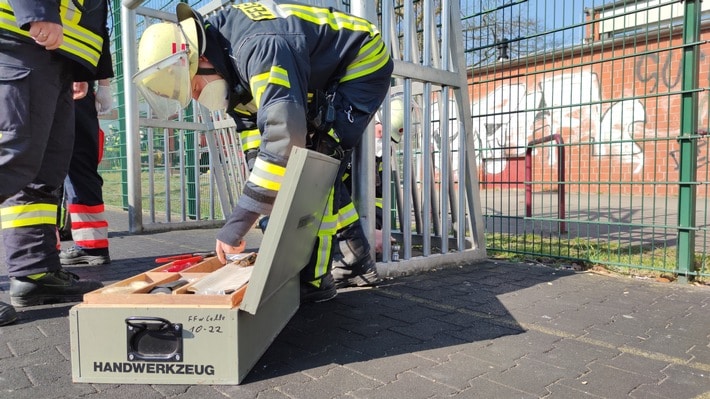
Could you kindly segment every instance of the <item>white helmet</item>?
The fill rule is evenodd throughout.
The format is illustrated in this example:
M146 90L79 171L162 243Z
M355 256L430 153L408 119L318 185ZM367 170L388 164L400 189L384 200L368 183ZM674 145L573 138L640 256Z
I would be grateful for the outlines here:
M404 130L404 108L403 99L401 93L390 95L390 117L391 121L390 136L391 140L397 143L401 142ZM381 109L375 115L374 120L375 118L376 123L381 123ZM414 106L412 108L414 111Z
M169 22L156 23L148 27L141 37L138 50L138 64L139 72L133 76L133 81L143 96L159 117L166 119L188 105L190 101L192 89L190 82L196 73L198 68L199 58L204 52L206 44L203 20L201 16L184 3L179 3L177 7L178 24Z
M398 143L401 141L403 135L404 129L404 104L402 96L392 96L390 102L390 110L391 124L390 135L392 140Z

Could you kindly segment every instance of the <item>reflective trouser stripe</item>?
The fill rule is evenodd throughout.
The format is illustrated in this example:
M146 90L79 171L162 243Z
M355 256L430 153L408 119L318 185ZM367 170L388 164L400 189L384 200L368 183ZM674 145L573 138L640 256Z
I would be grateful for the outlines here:
M353 202L349 202L348 204L343 207L339 209L338 214L337 227L336 227L338 231L352 224L358 220L358 214Z
M76 244L83 248L108 248L108 223L105 217L103 204L91 206L76 204L70 204L68 207L71 219L71 226L72 236Z
M41 225L56 225L57 211L58 206L55 204L37 203L27 204L11 206L0 209L0 218L1 222L0 227L3 230L13 228Z
M318 242L316 249L316 260L314 268L314 280L320 278L328 272L333 246L333 236L335 235L337 227L337 214L334 214L333 204L334 200L334 189L331 188L323 218L320 225L317 238Z

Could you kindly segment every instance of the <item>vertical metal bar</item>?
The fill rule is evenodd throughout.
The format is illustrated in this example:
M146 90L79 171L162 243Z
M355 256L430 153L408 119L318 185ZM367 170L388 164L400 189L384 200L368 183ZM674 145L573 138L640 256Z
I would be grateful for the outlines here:
M448 174L449 170L449 114L450 88L447 86L442 86L440 102L440 152L439 156L440 164L439 174L440 192L441 222L441 253L448 253L449 235L449 205L448 198L449 192L448 188L449 184ZM451 29L452 24L450 11L441 17L441 22L441 63L441 69L451 71ZM442 0L442 7L443 10L451 10L451 2L456 0Z
M192 139L192 147L194 150L194 161L191 167L191 172L194 177L194 188L195 194L194 198L195 204L194 220L202 220L202 203L200 163L201 153L200 155L199 136L199 132L193 132Z
M412 227L411 223L412 217L412 160L414 156L413 151L413 140L410 134L405 134L412 127L405 124L405 133L403 139L404 153L402 165L402 183L403 187L402 206L400 210L403 215L402 220L404 222L401 227L403 243L403 254L400 259L406 260L411 258L412 254ZM412 48L414 45L414 40L410 26L415 23L414 18L414 8L412 2L404 1L403 34L403 60L406 62L413 62L412 57ZM411 94L411 79L406 78L404 82L404 93L405 101L408 94ZM406 106L407 102L403 104L406 116L408 114ZM383 138L387 140L388 135Z
M155 192L155 168L154 159L150 154L148 160L148 174L149 216L150 223L156 223L155 200L156 197ZM149 154L154 153L154 142L155 128L148 128L146 131L146 136L148 143L147 149ZM168 152L165 152L165 145L163 151L163 160L167 156Z
M353 188L352 195L360 220L362 226L369 241L374 243L375 221L375 209L374 202L366 199L375 198L375 186L371 177L376 175L374 158L375 148L374 124L370 124L366 130L359 144L356 148L352 156L353 160L352 166L354 183ZM376 21L376 2L372 0L351 0L351 12L355 15L362 17L370 21ZM375 257L375 249L373 244L370 250L373 260Z
M171 144L174 145L175 135L173 129L162 129L165 147L164 160L164 185L165 191L163 194L165 202L165 221L169 223L171 220L171 215L172 211L171 206L171 187L170 176L173 163L172 159Z
M118 147L119 176L121 177L120 190L119 196L122 209L127 209L127 192L126 157L125 139L126 135L126 126L125 101L122 90L117 90L117 101L118 129L111 128L112 136L118 136L121 138L116 143ZM116 68L115 72L117 89L124 86L126 78L123 68L123 47L119 37L123 34L115 33L113 43L116 47L115 52L113 55ZM123 22L121 19L121 13L123 8L119 2L112 2L113 7L111 16L115 22L113 30L115 32L122 32Z
M383 147L382 164L383 168L382 179L382 208L383 212L382 227L383 246L382 259L386 262L394 261L394 250L391 245L389 238L394 230L400 230L405 223L403 212L403 195L400 184L399 161L400 148L405 144L402 142L396 146L391 143L391 97L397 93L391 88L385 101L386 105L381 108L382 137ZM386 5L383 1L382 16L384 38L391 46L393 59L401 59L402 53L397 33L397 17L393 0L387 0ZM402 78L392 78L398 84ZM400 255L397 251L397 261Z
M392 147L386 127L390 125L390 117L389 106L382 107L381 121L383 129L383 143L382 160L383 170L381 183L382 187L382 261L389 262L392 258L392 252L389 238L392 230L392 217L391 210L393 194L391 185L393 176ZM392 0L383 0L381 12L381 31L384 43L390 46L394 57L398 57L399 49L394 43L393 39L396 35L394 33L395 23L394 25L393 5ZM388 92L387 99L393 93ZM385 104L390 103L386 99Z
M432 94L432 86L431 82L425 82L421 100L421 112L422 158L422 194L421 198L422 202L422 246L423 256L429 256L431 253L431 218L432 212L430 211L432 204L431 200L432 184L431 180L432 160L428 154L432 154L431 135L431 106L430 101ZM436 28L433 17L434 13L433 9L432 0L425 0L423 8L423 66L428 67L432 67L432 47L436 44L433 43Z
M432 182L434 174L433 167L433 158L430 154L434 151L432 144L432 107L430 99L433 97L432 82L426 82L423 86L423 91L421 105L421 120L422 164L421 168L422 172L422 193L421 197L423 214L422 215L422 237L423 255L428 257L431 253L431 240L432 234L436 234L437 224L435 205L434 190Z
M186 188L187 184L186 175L186 164L187 166L186 158L188 149L186 144L187 142L187 135L185 130L179 130L179 165L178 169L179 177L179 191L180 217L180 221L185 221L187 212L186 205L187 190Z
M439 171L440 199L439 203L440 207L441 227L441 253L447 253L449 249L449 240L448 242L450 228L449 207L449 181L448 177L449 165L449 113L450 89L447 85L442 87L440 102L440 136ZM448 70L446 59L448 57L448 53L443 60L444 69ZM445 32L442 36L446 37Z
M143 231L142 216L140 165L140 143L137 95L129 78L123 80L126 122L127 180L128 184L127 191L129 232L134 233ZM123 29L122 39L123 71L128 72L137 70L135 44L137 40L136 30L132 28L136 26L136 12L122 6L121 11L122 26L130 28Z
M680 150L678 244L678 255L676 268L680 281L687 282L693 279L695 250L696 185L697 149L697 109L698 99L695 90L698 86L699 41L700 13L699 1L693 0L686 0L684 11L683 38L684 47L681 67L683 71L682 82L681 113Z
M458 107L461 129L458 134L468 134L473 131L473 121L471 115L471 108L469 96L467 71L460 17L460 5L458 1L454 1L449 4L449 16L450 22L448 30L451 38L450 45L448 49L450 58L455 61L454 68L461 78L461 83L454 92ZM465 184L466 202L460 201L462 211L468 207L468 217L466 222L472 234L473 245L485 258L485 238L477 168L475 160L475 150L473 146L473 140L465 140L462 144L467 150L458 155L466 159L461 163L466 165L466 170L459 170L459 184ZM464 212L460 212L460 218L464 218ZM459 250L465 249L460 245ZM463 231L460 237L464 236Z

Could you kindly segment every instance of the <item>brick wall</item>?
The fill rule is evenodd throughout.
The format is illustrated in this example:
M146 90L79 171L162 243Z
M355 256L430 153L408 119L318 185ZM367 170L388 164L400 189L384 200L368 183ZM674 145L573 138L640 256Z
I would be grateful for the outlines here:
M523 187L525 146L529 141L558 133L564 139L566 179L569 183L567 192L589 192L652 195L677 195L680 163L678 137L680 133L682 76L681 70L682 40L679 34L648 34L640 36L614 40L609 39L578 47L519 60L510 60L472 71L470 82L474 128L473 136L479 151L479 176L483 189ZM536 191L555 189L558 163L556 152L542 146L531 153ZM707 88L710 84L710 44L701 44L698 87ZM698 140L697 169L698 181L708 181L708 139L703 137ZM696 113L700 134L708 130L708 90L698 90L699 105ZM710 29L704 27L700 41L710 40ZM707 189L701 189L697 196L707 196Z

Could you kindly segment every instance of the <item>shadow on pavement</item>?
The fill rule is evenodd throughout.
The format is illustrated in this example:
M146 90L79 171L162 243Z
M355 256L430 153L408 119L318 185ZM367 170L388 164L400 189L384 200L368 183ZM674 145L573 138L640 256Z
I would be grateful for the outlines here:
M491 265L469 265L465 269L446 269L387 281L375 288L341 290L336 298L324 303L303 305L247 376L241 385L297 372L348 364L355 364L378 358L392 357L394 362L398 356L413 353L426 353L434 358L445 357L452 352L451 347L526 332L497 299L498 295L543 283L574 273L562 271L551 273L551 269L539 268L528 269L523 265L516 281L510 281ZM470 281L474 275L477 281Z

